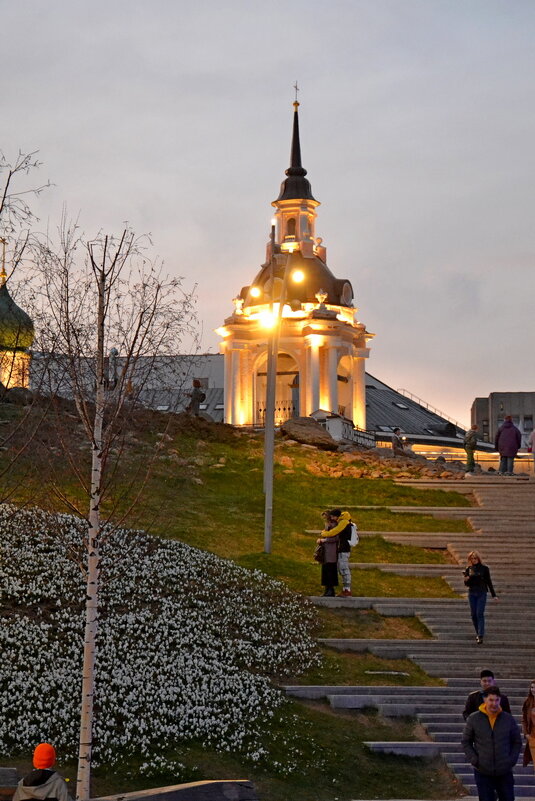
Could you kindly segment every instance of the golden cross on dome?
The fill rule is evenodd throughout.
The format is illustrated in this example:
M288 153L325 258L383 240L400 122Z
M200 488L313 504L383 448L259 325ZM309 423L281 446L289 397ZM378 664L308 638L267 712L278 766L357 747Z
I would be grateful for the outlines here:
M293 87L295 90L295 100L293 104L294 105L294 109L297 110L298 106L300 105L298 101L298 95L299 89L297 79Z

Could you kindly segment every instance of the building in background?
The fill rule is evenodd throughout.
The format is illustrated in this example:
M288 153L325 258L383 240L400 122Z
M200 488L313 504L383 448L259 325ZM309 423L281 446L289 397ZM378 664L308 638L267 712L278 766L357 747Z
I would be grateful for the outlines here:
M533 392L493 392L486 398L475 398L471 408L471 424L477 423L481 435L488 442L493 443L498 429L503 422L506 415L511 415L514 423L522 433L522 447L526 447L527 440L533 429L533 423L535 415L535 391Z
M340 414L357 428L366 429L365 360L369 354L368 341L372 336L357 316L353 288L349 280L336 278L327 265L326 248L321 237L316 236L316 209L320 204L314 197L301 160L298 112L299 102L294 103L293 128L290 163L278 197L272 204L275 210L271 239L267 246L266 260L250 285L244 286L234 300L235 310L217 331L222 337L221 349L225 363L225 422L236 425L264 425L269 340L276 326L278 339L276 358L275 423L280 423L292 416L308 416L319 410Z
M7 287L7 276L5 268L5 242L2 238L2 264L0 272L0 384L4 391L14 388L27 388L30 380L30 364L31 356L30 351L34 338L34 327L32 319L12 300Z

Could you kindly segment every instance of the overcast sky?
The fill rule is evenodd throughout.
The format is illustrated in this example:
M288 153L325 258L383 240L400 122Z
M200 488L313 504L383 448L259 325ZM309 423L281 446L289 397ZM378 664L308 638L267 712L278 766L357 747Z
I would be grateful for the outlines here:
M299 81L302 156L319 207L316 233L325 239L330 270L353 283L360 317L375 334L367 370L395 388L404 387L461 421L468 421L472 398L501 390L535 390L534 362L535 4L532 0L257 0L106 0L0 0L1 37L0 58L1 148L8 158L23 150L40 149L41 177L55 183L37 205L42 225L56 226L64 203L89 235L120 230L125 219L139 232L150 232L168 271L196 285L205 351L217 351L218 337L212 332L232 310L231 297L252 280L265 256L272 206L289 160L293 83Z

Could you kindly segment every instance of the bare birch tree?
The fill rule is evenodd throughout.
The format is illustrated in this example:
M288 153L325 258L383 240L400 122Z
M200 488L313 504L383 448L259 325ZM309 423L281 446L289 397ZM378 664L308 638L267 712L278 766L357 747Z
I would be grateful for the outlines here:
M93 740L94 696L101 550L109 529L102 505L110 490L109 476L118 457L116 445L124 429L124 420L131 417L142 402L147 383L180 349L182 340L193 333L195 320L193 294L182 291L181 280L164 276L160 267L144 257L145 238L138 238L127 228L119 237L100 236L93 241L84 241L76 227L63 224L60 230L60 246L54 249L49 243L42 246L37 265L41 310L36 313L36 327L40 333L40 349L48 356L39 369L47 371L48 393L55 398L62 394L71 397L91 455L90 475L85 475L78 456L65 447L65 454L88 499L84 516L87 522L85 579L87 588L84 637L80 736L76 798L82 801L89 799ZM64 496L65 503L73 510L73 501ZM138 482L138 496L143 484Z

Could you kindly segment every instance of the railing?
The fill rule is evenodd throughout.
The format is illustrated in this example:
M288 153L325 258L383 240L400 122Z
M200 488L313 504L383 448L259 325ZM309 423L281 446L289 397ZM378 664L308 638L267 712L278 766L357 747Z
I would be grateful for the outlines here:
M335 440L355 444L362 447L371 448L375 447L376 443L374 432L367 431L358 427L355 427L351 421L345 418L338 416L334 416L319 421Z
M454 424L457 427L465 431L468 430L469 427L446 414L442 411L428 403L423 399L415 395L406 389L398 388L396 391L421 406Z
M297 410L291 399L275 399L275 412L274 410L275 425L279 426L290 418L298 416ZM265 425L266 405L265 401L261 401L256 403L256 419L255 424L262 427Z

